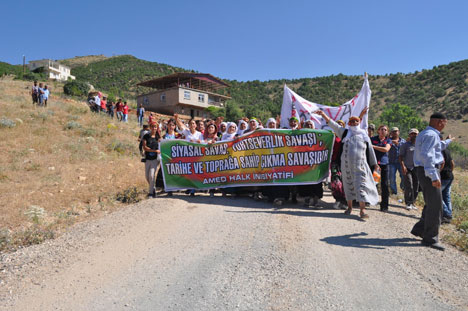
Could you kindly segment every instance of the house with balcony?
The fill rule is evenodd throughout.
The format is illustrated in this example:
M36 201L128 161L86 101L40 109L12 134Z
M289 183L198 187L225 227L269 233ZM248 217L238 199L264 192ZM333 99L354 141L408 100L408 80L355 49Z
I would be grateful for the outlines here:
M225 107L226 100L232 99L226 91L229 85L221 80L209 74L203 73L176 73L140 83L136 85L155 89L155 91L137 96L137 105L142 104L145 110L167 115L179 114L181 117L198 119L209 118L210 114L206 109L211 106L221 108Z
M67 81L69 77L75 81L75 76L71 75L71 70L70 68L55 61L48 59L39 60L29 61L28 67L30 71L43 70L47 75L48 79L53 79L63 81Z

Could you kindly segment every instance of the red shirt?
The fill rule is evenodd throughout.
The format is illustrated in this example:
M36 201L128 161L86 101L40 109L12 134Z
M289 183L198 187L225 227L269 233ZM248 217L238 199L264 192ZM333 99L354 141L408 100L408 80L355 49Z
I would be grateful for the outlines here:
M122 111L123 109L123 103L118 102L116 105L116 111Z
M123 105L123 114L128 114L129 107L127 106L129 105L125 105L124 107Z
M105 101L107 100L101 100L101 107L102 109L106 109L107 102Z

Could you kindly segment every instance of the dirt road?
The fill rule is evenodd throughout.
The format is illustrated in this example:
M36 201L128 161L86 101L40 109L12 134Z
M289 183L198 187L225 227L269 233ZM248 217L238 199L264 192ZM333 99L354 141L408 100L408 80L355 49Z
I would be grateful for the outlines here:
M342 211L331 209L331 203L322 202L324 209L314 210L291 204L278 209L265 202L256 202L249 198L209 197L205 195L192 198L181 194L170 198L150 199L98 220L78 225L60 238L1 257L1 310L468 310L468 256L452 248L443 252L420 246L420 242L408 233L418 214L393 205L387 215L373 209L369 209L370 221L360 222L356 210L353 216L345 216ZM332 202L327 192L324 201Z

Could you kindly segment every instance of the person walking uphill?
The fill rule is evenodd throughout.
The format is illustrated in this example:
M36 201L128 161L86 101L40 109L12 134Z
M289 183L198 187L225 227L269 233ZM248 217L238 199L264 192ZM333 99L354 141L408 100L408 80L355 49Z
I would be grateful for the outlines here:
M124 104L122 108L123 120L123 122L128 122L128 118L129 106L128 107L127 102L124 102Z
M367 132L359 127L360 121L359 117L350 117L348 123L349 129L345 129L331 119L323 111L319 110L316 113L324 118L327 123L343 142L343 149L341 157L341 165L343 181L343 185L348 207L344 214L348 215L352 212L353 200L359 201L360 215L362 219L370 218L365 212L365 204L367 202L375 206L378 202L379 198L377 190L370 167L371 166L378 168L377 160L369 137Z
M141 103L140 103L137 109L137 113L138 123L141 128L143 126L144 118L145 109L144 108Z
M447 118L441 113L433 113L430 118L429 126L418 135L415 142L414 163L419 182L423 193L425 204L420 220L416 223L410 233L422 238L422 244L442 251L446 248L439 243L438 237L442 214L442 198L440 168L444 160L442 152L452 140L450 135L446 141L440 141L440 132L445 126L447 122Z
M157 122L150 123L150 133L144 135L143 140L143 149L145 152L145 176L149 186L148 196L156 197L155 181L159 167L160 159L159 140L160 142L159 126Z

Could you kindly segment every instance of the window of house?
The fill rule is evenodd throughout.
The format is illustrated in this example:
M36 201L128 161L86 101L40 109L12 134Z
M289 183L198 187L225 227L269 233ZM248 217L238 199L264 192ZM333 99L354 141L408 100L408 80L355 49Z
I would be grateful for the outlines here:
M160 97L161 102L165 102L166 100L166 94L164 93L162 93Z
M200 102L204 102L205 100L205 94L198 94L198 101Z
M197 110L197 118L200 114L200 112L201 111Z
M186 99L190 100L190 91L184 91L184 99Z

